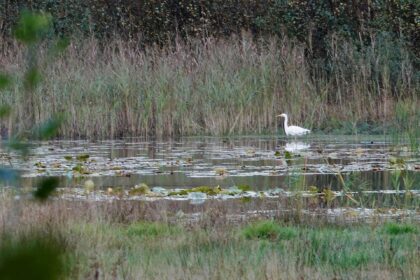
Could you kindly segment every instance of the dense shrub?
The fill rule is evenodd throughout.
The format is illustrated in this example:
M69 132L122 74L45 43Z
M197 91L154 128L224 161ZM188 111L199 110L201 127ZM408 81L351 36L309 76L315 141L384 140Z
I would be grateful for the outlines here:
M143 0L139 1L125 0L57 0L1 0L0 5L0 34L4 38L9 37L22 9L41 10L52 14L54 21L54 33L61 35L75 34L94 35L99 38L111 37L116 34L124 39L140 37L143 44L157 43L164 44L177 38L230 36L234 33L239 34L243 30L249 30L259 36L276 34L281 36L286 34L290 37L295 37L307 44L307 54L317 57L324 57L327 52L326 42L332 34L352 38L360 44L368 44L375 33L385 32L402 39L418 56L420 52L420 20L419 16L420 2L416 0L371 1L365 0L361 1L253 0Z

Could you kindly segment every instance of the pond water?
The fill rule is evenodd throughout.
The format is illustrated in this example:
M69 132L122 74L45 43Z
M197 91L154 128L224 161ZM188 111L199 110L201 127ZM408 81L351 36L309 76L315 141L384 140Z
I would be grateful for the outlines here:
M253 190L264 190L276 188L289 189L298 185L315 186L321 189L329 186L333 191L343 189L343 181L348 190L388 190L408 188L413 189L420 189L420 154L405 143L393 143L392 139L384 136L316 136L316 135L298 139L270 136L215 138L217 137L192 137L169 141L147 141L143 139L131 138L113 141L54 141L33 143L29 160L23 161L19 156L12 154L10 158L0 156L0 165L6 166L11 165L22 172L23 179L19 184L25 186L33 186L41 178L52 176L60 178L62 187L80 187L88 177L100 188L119 187L130 188L143 182L150 187L161 187L169 189L203 186L219 186L223 188L248 184ZM5 154L1 149L0 154Z

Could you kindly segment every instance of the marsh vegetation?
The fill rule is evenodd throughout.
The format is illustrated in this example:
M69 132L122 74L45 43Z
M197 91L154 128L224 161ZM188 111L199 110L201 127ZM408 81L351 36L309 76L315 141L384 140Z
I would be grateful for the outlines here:
M21 167L20 181L5 181L1 194L0 222L7 251L33 233L43 232L43 236L58 236L57 247L41 247L57 253L62 273L71 278L124 278L133 279L192 278L221 279L227 276L236 279L322 278L326 277L392 279L398 278L415 279L419 276L418 263L420 204L418 152L407 142L392 143L393 137L354 136L350 137L313 136L302 140L299 145L282 137L187 138L176 141L151 142L139 139L100 142L72 141L33 142L25 162L16 154L4 159L3 163ZM45 203L34 202L39 184L45 184L45 178L57 178L56 188Z
M164 202L144 203L115 201L111 203L51 201L45 204L29 204L25 201L18 202L2 194L0 219L3 225L2 232L10 237L1 245L6 249L35 232L43 232L44 236L51 234L58 236L61 249L61 264L70 279L96 278L157 279L198 279L223 279L227 276L234 279L284 279L339 277L345 279L363 278L376 279L415 279L419 277L419 249L420 244L418 223L408 220L384 223L379 221L371 223L330 221L323 216L300 218L292 214L285 215L278 212L276 216L266 218L262 215L248 216L233 220L232 216L251 205L242 203L213 203L198 207L186 204L183 208L174 203ZM8 223L15 203L20 203L20 213L15 225ZM193 220L188 214L188 210L196 213ZM5 267L0 256L0 270Z
M41 8L50 12L21 12L22 2L0 4L0 19L5 10L11 16L0 20L0 195L0 278L13 279L255 279L358 278L381 279L420 279L420 225L420 130L418 48L416 44L417 3L409 1L383 3L314 5L309 1L242 1L235 8L203 1L144 1L137 5L125 5L123 9L108 9L125 1L87 2L68 0L65 9L50 1L31 1L30 9ZM284 137L277 113L290 113L295 123L311 129L314 133L298 140ZM240 25L232 24L229 17L236 18Z
M4 136L24 132L34 124L46 120L55 113L64 113L65 117L59 135L64 138L110 139L131 136L171 137L184 135L273 134L282 122L275 116L284 111L291 114L295 123L317 131L351 134L409 133L413 137L418 137L419 109L419 76L409 55L401 48L396 48L395 43L385 38L361 51L351 43L332 38L330 42L332 53L328 68L305 58L305 47L289 38L280 39L272 38L261 42L246 35L240 38L214 39L210 38L203 41L178 42L175 47L151 47L143 50L127 42L112 40L104 47L94 39L75 42L53 63L42 67L42 73L46 77L33 94L33 100L24 97L23 84L17 82L0 94L0 102L15 108L8 117L0 122ZM26 66L23 48L15 45L7 48L0 56L2 68L11 73L23 73ZM27 119L28 101L34 114L32 122L25 124L19 120ZM40 56L48 52L41 47Z

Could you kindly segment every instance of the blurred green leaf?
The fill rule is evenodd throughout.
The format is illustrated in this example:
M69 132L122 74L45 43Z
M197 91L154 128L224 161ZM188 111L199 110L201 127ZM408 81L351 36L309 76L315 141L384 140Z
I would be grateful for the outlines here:
M56 178L52 177L50 178L46 178L44 179L38 184L37 189L34 193L34 197L39 200L41 201L45 201L58 186L59 182L60 181Z
M29 89L33 89L38 85L42 78L42 76L39 71L36 67L32 67L25 73L24 82L25 88Z
M11 110L10 106L6 105L1 105L0 108L0 118L2 118L8 116L10 114Z
M15 38L26 44L33 44L39 41L47 32L51 26L52 20L51 22L51 17L49 14L41 13L36 13L25 10L22 13L14 32Z
M0 90L2 90L8 86L11 82L10 76L6 74L0 73Z
M56 115L58 116L53 117L42 124L37 128L36 129L34 133L34 137L41 140L45 140L50 139L55 136L58 132L63 121L63 117L60 115Z
M0 249L0 278L11 280L34 279L44 280L63 279L65 270L63 258L64 252L62 246L55 236L42 236L38 234L33 235L22 238L16 242L8 239L2 241Z

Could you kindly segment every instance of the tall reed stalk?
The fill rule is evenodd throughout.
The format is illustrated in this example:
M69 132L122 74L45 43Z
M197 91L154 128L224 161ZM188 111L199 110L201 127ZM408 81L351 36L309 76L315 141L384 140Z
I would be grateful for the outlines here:
M398 55L388 49L391 42L385 41L358 51L351 43L331 37L329 61L307 61L303 46L288 39L271 39L256 41L245 35L240 39L233 37L226 40L208 38L203 41L193 41L166 48L152 47L141 49L130 43L114 39L105 46L101 46L93 39L78 43L73 42L57 62L43 68L45 80L34 94L35 123L45 120L53 113L64 112L66 117L59 136L66 138L96 138L103 139L130 136L154 136L161 137L204 134L212 135L258 133L274 133L279 125L276 114L283 112L289 113L293 121L314 129L329 130L348 124L356 131L359 123L373 123L379 126L395 120L395 103L400 102L411 103L413 108L418 108L419 79L408 56L403 49L397 49ZM0 95L0 103L12 105L13 111L8 120L1 122L2 134L21 133L28 129L22 121L28 113L22 84L16 84ZM24 66L23 49L17 45L0 54L0 70L12 73L21 73Z

